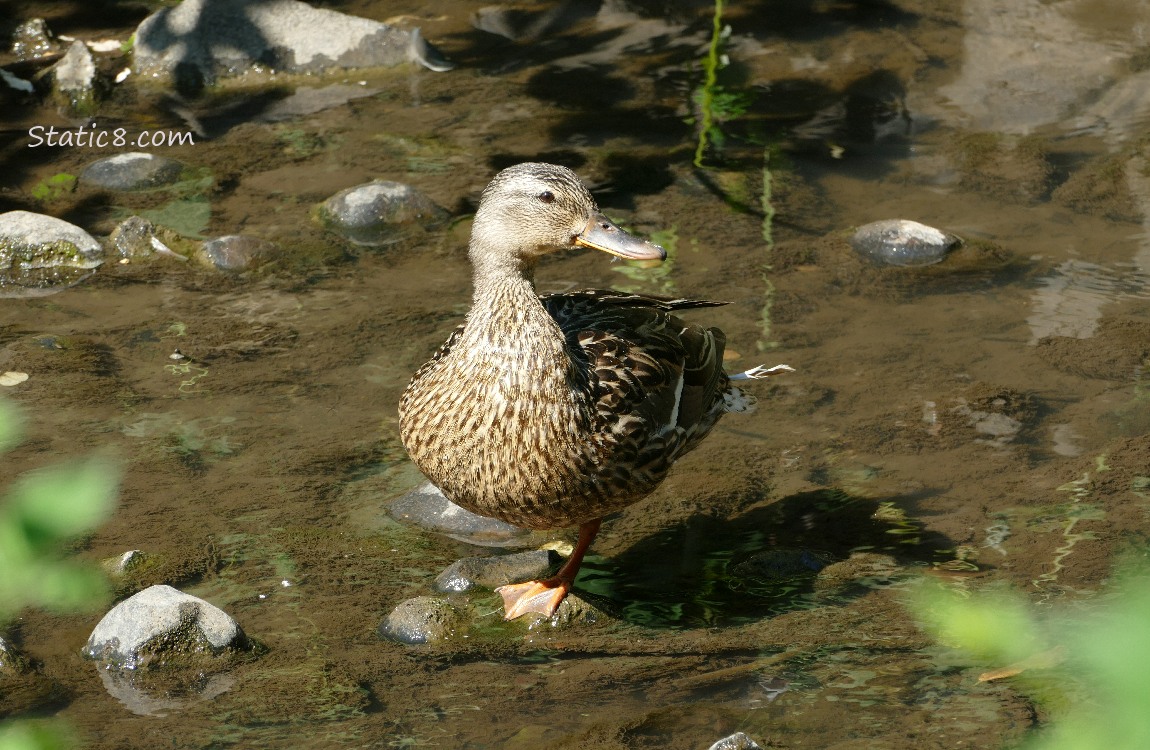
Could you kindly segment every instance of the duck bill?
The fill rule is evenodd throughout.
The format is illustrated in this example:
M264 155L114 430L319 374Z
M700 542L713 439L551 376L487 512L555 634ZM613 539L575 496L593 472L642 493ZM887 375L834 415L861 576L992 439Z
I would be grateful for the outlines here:
M602 251L627 260L665 260L666 252L663 248L629 234L621 229L599 212L592 214L586 228L574 237L574 244Z

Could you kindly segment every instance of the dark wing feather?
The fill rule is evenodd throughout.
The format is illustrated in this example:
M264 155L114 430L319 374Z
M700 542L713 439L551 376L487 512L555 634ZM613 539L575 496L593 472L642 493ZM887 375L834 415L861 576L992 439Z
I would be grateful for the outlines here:
M663 456L667 465L705 435L717 418L727 380L721 364L725 339L720 331L686 323L671 311L721 305L726 303L594 290L544 296L541 301L563 331L572 357L586 366L580 368L597 418L620 441L630 442L644 460Z

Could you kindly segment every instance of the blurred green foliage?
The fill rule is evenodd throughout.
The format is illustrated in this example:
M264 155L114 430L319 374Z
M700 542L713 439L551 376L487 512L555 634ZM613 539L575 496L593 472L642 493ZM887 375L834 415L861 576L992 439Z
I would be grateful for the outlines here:
M28 606L59 610L85 609L103 604L109 596L107 581L97 567L64 558L63 549L66 542L94 530L112 511L116 498L117 474L106 462L89 460L75 465L52 467L30 473L18 479L0 501L0 626ZM0 750L47 750L72 746L70 735L57 721L10 721L0 723ZM10 450L20 441L19 419L10 405L0 401L0 453Z
M1123 564L1104 594L1088 602L1038 609L1020 593L982 592L967 596L926 583L909 595L910 609L943 644L957 647L990 668L1016 667L1019 675L1006 678L1034 701L1050 719L1025 746L1028 750L1142 750L1150 747L1150 713L1146 709L1150 688L1150 567L1144 559Z

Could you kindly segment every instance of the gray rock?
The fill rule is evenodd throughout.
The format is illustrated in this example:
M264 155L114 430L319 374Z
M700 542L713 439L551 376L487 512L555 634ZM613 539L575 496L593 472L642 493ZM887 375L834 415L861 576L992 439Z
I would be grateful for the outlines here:
M414 188L403 183L381 180L374 181L344 190L326 200L319 208L320 222L357 244L371 246L382 246L413 238L425 230L446 221L449 215L446 211Z
M435 589L445 593L457 593L467 591L478 586L492 588L511 583L531 580L545 577L555 570L561 560L560 556L552 550L533 550L509 555L489 557L469 557L458 560L442 572L435 581Z
M334 68L388 67L415 60L436 71L453 67L423 40L418 30L406 31L379 22L314 7L296 0L236 0L224 3L210 0L184 0L176 6L162 8L144 20L136 30L134 67L138 73L149 76L176 77L182 83L197 86L214 81L216 77L240 75L260 65L284 72L315 73Z
M99 668L98 673L106 691L129 711L136 715L161 717L184 711L196 703L213 700L232 688L237 680L233 675L226 673L189 675L182 679L152 679L154 674L143 674L126 670Z
M53 67L56 94L61 103L75 115L86 115L94 112L95 100L96 67L90 52L82 41L74 41L60 60Z
M139 550L130 550L119 556L105 560L101 564L105 571L114 577L121 577L128 573L138 570L148 562L147 555Z
M201 248L202 259L220 270L231 271L241 271L253 268L276 254L279 248L272 242L257 238L239 235L227 235L204 242Z
M389 513L399 521L409 523L450 536L455 539L482 546L515 547L533 546L535 537L528 531L494 519L472 513L451 502L431 482L426 482L391 503Z
M184 169L184 165L177 160L142 152L130 152L106 157L93 162L85 167L78 178L81 185L96 187L118 191L132 191L145 190L172 184L178 181Z
M12 211L0 215L0 297L22 297L41 296L54 293L77 283L90 275L104 261L101 246L92 236L77 226L50 216L24 211Z
M45 57L60 53L63 47L48 27L46 21L41 18L33 18L17 26L12 35L12 52L18 60L23 61L31 60Z
M166 585L154 585L121 602L108 612L95 628L82 652L85 656L104 665L130 669L156 664L186 661L192 663L250 649L247 638L235 620L218 608L203 600Z
M109 237L110 250L120 257L130 259L138 259L148 257L155 253L155 248L152 241L156 233L156 229L152 222L142 217L132 216L123 221L115 227Z
M392 610L379 626L378 633L382 638L406 644L419 644L433 642L439 642L450 639L463 622L462 617L458 610L444 599L426 596L421 596L403 601Z
M743 732L737 732L716 742L707 749L709 750L762 750L761 746Z
M858 228L849 241L855 251L881 265L902 266L923 266L935 264L943 260L948 252L962 243L958 237L910 220L884 220L871 223Z

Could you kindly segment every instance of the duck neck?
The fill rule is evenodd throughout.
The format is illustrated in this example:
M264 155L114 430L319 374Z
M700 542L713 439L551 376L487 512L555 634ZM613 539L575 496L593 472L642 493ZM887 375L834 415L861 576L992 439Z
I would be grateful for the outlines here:
M561 330L541 304L534 286L535 261L513 258L484 256L473 252L474 286L473 305L468 317L464 335L488 357L503 355L516 356L526 352L543 355L542 359L553 366L556 358L566 358L565 341Z

